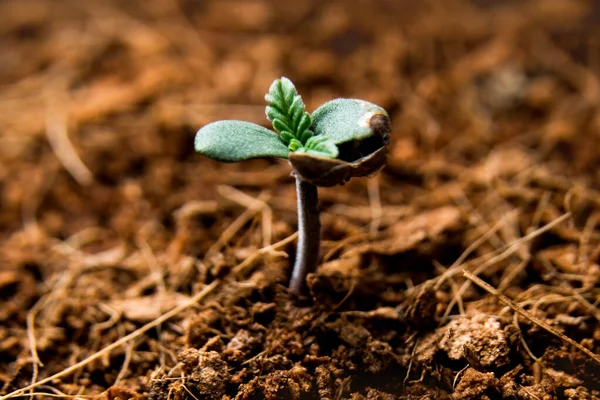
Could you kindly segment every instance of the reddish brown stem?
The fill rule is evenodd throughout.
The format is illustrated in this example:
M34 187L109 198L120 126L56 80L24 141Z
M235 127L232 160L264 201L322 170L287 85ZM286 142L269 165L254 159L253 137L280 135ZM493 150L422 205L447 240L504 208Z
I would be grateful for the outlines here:
M306 276L310 273L316 271L320 257L320 230L321 228L318 210L318 192L316 186L296 176L296 181L298 212L298 243L295 262L290 283L290 290L297 294L302 294L306 287Z

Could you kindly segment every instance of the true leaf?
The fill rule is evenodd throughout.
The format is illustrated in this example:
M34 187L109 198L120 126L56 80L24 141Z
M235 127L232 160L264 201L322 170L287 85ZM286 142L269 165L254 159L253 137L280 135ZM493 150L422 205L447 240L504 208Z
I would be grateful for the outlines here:
M320 136L313 136L307 140L305 146L307 153L321 157L334 158L338 156L339 152L338 148L332 140L326 137Z
M354 99L336 99L323 104L311 114L312 124L311 129L316 136L323 136L332 140L334 144L339 144L355 140L359 141L375 135L370 123L371 117L377 114L382 114L388 116L387 112L382 108L376 105L362 100Z
M274 121L275 119L279 119L281 120L286 118L285 114L273 107L267 106L266 109L266 114L269 121Z
M198 131L195 138L195 150L200 153L216 160L228 162L235 162L253 158L266 157L274 157L287 158L289 151L286 145L280 138L278 134L259 125L243 121L229 120L213 122L205 126Z
M293 135L289 132L287 131L283 131L280 133L280 137L284 142L288 143L293 139L294 139Z
M279 119L275 119L273 122L273 125L274 129L281 133L285 131L290 132L292 132L293 129L287 124L283 121Z
M301 142L305 143L314 135L312 131L310 130L306 130L300 139Z
M310 117L308 113L304 113L298 120L296 123L297 124L297 128L299 132L303 132L302 134L307 131L310 127L312 122Z
M298 140L294 138L293 137L290 141L288 148L293 152L303 148L303 147L302 143Z
M265 99L268 104L265 111L268 119L272 122L274 129L280 133L284 131L290 132L293 137L304 145L308 137L312 136L312 131L309 130L312 122L310 115L305 110L305 106L293 83L287 78L283 77L273 82ZM282 140L289 145L290 141L287 135L281 135Z

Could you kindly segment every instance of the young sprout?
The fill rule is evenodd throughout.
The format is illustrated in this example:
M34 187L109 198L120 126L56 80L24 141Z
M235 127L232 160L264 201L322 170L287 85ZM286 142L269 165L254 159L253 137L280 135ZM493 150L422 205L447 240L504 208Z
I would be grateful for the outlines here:
M375 173L385 164L390 131L390 120L386 111L377 105L359 99L335 99L320 106L311 114L305 111L305 106L293 83L283 76L273 82L265 98L267 102L266 115L273 127L274 131L249 122L232 120L219 121L206 125L198 131L195 140L195 151L211 158L226 162L236 162L253 158L266 157L288 158L296 181L298 212L298 243L295 262L289 288L297 294L301 294L305 287L306 276L317 269L320 256L320 225L317 186L331 186L343 184L353 177L365 176Z

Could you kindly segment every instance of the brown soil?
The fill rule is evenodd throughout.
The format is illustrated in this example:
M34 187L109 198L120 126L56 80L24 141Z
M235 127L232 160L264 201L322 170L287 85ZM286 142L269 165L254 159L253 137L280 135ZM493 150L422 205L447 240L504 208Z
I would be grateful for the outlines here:
M0 3L0 397L73 366L177 306L183 309L90 361L34 388L37 398L160 399L600 399L600 283L600 8L595 0L494 1L306 0L185 0L93 1L13 0ZM392 142L388 166L378 176L320 190L323 230L323 265L309 278L310 296L295 298L286 290L295 244L296 215L294 185L286 162L261 160L225 165L193 154L193 133L205 123L226 118L265 123L263 95L272 80L282 74L294 80L311 111L323 101L339 96L363 98L384 106L392 117ZM466 269L498 290L485 290L462 275ZM185 309L184 304L210 284L210 293ZM510 308L500 300L500 292L517 305Z

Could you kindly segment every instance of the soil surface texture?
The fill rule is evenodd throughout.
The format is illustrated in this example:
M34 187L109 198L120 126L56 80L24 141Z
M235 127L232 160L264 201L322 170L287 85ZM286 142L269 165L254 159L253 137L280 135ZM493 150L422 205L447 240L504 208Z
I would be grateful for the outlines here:
M4 0L0 6L0 398L125 400L264 399L456 399L600 399L600 3L593 0L494 1L323 0ZM374 177L353 179L343 186L319 189L322 230L322 263L307 279L309 292L299 298L286 289L296 251L297 212L294 180L286 160L254 160L237 164L220 163L193 153L194 134L204 124L222 119L245 120L266 125L264 95L272 81L283 75L293 80L310 110L335 97L361 98L385 107L393 120L388 165Z

